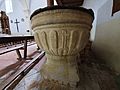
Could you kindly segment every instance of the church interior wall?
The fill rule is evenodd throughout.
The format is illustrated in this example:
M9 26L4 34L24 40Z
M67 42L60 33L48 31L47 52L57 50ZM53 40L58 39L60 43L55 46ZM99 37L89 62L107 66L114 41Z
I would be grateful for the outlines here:
M23 35L27 34L26 26L25 25L25 20L26 22L25 17L23 11L22 6L19 0L14 0L14 2L12 2L13 6L13 12L9 13L8 14L10 22L10 27L12 34ZM19 22L21 23L18 23L19 31L18 33L17 28L15 23L14 23L17 18L18 22Z
M24 8L20 0L16 0L12 1L13 8L13 12L9 13L6 14L9 16L9 20L11 32L13 35L28 35L32 33L28 32L27 33L28 27L30 25L26 25L28 21L27 19L29 19L29 17L26 17ZM29 10L30 10L30 14L29 12L30 16L36 9L41 8L47 6L47 2L44 0L40 0L42 1L38 0L33 1L35 0L31 0L31 4ZM5 2L2 2L1 6L0 7L1 10L5 11L6 10L5 7ZM16 24L14 23L16 19L21 23L18 23L19 29L19 33L17 30ZM31 27L29 27L29 30L31 30Z
M24 34L22 35L26 34L30 34L26 32L28 28L29 27L26 27L25 23L27 22L26 18L24 14L23 6L21 4L23 3L19 3L22 1L17 0L13 0L15 1L11 3L13 3L13 10L14 8L13 12L8 14L10 19L10 26L12 34ZM97 21L96 23L97 19L97 13L98 7L99 9L102 5L103 4L107 1L109 0L101 0L103 1L99 0L101 1L95 0L85 0L83 4L83 7L88 8L90 8L94 11L95 15L95 19L93 23L93 27L91 31L91 40L94 41L96 28L96 25ZM32 0L30 1L31 3L29 10L30 8L30 14L34 13L32 12L39 8L41 8L47 6L47 2L44 0ZM11 19L13 21L15 21L16 18L18 18L18 20L20 23L19 22L19 27L21 31L18 33L16 30L16 25L13 23L11 23ZM4 7L5 10L5 7L4 2L2 6ZM24 22L21 22L21 19L24 19Z
M31 0L31 5L30 10L31 14L37 9L42 8L47 6L47 4L46 0Z
M25 16L23 11L22 6L19 0L15 0L12 2L13 8L13 12L9 13L7 13L7 14L9 18L10 28L12 36L13 35L28 35L29 33L28 34L27 29L25 23L26 23ZM1 10L5 11L6 10L5 7L5 3L4 1L1 5ZM17 18L18 22L20 22L18 25L19 29L19 33L17 30L16 24L14 23Z
M93 45L93 49L95 53L99 59L104 61L116 71L120 73L120 54L119 56L120 52L120 27L119 23L120 25L120 16L119 18L120 13L116 15L112 16L111 17L112 9L112 2L108 2L102 6L98 11L98 18L96 28L95 42L94 40Z
M0 6L0 10L5 11L5 2L1 2Z
M113 0L109 0L101 6L102 7L98 9L98 13L97 18L98 16L97 21L97 25L102 24L100 23L104 23L108 21L112 18L112 8Z
M83 4L83 7L90 9L92 9L94 11L94 15L95 19L94 18L93 26L91 32L91 38L90 36L91 41L94 41L95 37L96 29L98 14L97 16L98 10L102 5L108 1L111 1L109 0L85 0Z

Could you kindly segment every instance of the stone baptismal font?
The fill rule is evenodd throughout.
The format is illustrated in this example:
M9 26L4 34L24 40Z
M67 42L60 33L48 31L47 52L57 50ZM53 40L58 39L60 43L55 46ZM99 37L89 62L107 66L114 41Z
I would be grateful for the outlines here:
M41 72L40 90L79 90L79 85L77 88L77 84L80 80L78 74L77 57L80 51L85 47L89 40L90 36L90 31L92 27L92 23L94 19L94 14L92 10L90 9L86 9L81 7L61 6L54 6L52 7L48 7L41 9L36 10L31 16L32 30L33 28L35 40L39 47L46 52L47 61L45 63L42 68L40 72Z

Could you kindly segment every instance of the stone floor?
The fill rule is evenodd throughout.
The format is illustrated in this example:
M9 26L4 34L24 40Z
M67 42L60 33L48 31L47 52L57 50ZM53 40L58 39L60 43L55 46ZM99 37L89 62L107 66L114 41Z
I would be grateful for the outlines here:
M91 55L87 57L83 59L82 59L79 61L78 62L79 67L78 67L79 69L78 74L79 72L80 82L78 82L78 85L79 89L77 90L120 90L116 88L118 87L117 86L115 80L115 73L106 66L107 65L101 62L97 59L96 59ZM27 74L15 88L14 90L39 90L39 85L34 83L35 82L39 82L40 80L41 75L40 73L40 69L42 66L42 65L46 59L45 56L31 71ZM13 52L9 53L10 54L4 56L0 56L0 69L3 68L9 64L16 62L16 56L14 52ZM35 47L31 47L30 49L29 47L29 52L31 52L35 50ZM9 60L8 60L10 56L11 57L13 58ZM32 87L33 87L32 89L28 89Z
M78 89L74 89L77 90L120 90L117 87L114 76L115 76L115 73L111 70L103 63L98 61L96 61L96 59L90 56L88 57L83 61L82 59L79 64L79 62L78 61L79 67L79 72L80 82L78 84ZM16 90L28 90L28 89L30 86L34 88L30 89L31 90L39 90L38 87L39 89L39 84L35 84L34 82L39 82L40 80L40 72L33 69L21 82L15 89ZM74 90L72 89L66 89L69 90ZM50 90L52 90L51 88ZM47 86L47 83L46 84Z
M80 90L118 90L117 87L114 77L114 74L109 71L111 70L109 70L103 65L104 66L94 63L90 63L92 64L88 63L90 64L84 62L84 63L81 64L79 68L80 72L79 70L80 74L79 72L80 82L79 81Z
M14 90L28 90L30 87L33 82L34 84L34 81L37 81L35 82L40 81L40 76L41 78L40 72L36 69L32 69L21 81L15 88ZM39 90L36 88L32 89L35 90Z
M116 73L106 65L106 63L101 60L98 59L100 58L96 58L93 54L94 53L88 52L88 55L81 58L81 61L78 62L79 68L79 73L80 83L79 81L80 90L118 90L118 86L116 85L115 76L116 78Z

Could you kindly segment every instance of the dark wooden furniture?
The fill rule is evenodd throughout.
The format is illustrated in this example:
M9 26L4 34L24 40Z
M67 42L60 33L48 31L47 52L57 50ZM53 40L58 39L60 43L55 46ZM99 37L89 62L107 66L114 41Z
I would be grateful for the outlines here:
M15 62L17 63L12 64L1 70L0 71L0 77L4 76L5 75L10 73L10 75L4 80L0 83L0 90L13 90L16 86L29 71L44 57L45 53L44 51L40 51L40 50L36 52L35 56L31 58L27 58L27 46L31 45L32 44L28 44L28 40L29 42L34 40L34 36L2 36L4 37L0 37L0 45L8 45L6 44L16 45L18 43L23 43L23 45L16 46L11 48L6 48L6 49L1 51L0 49L0 55L16 50L17 53L19 58L19 61ZM20 51L18 50L23 49L24 51L24 55L22 58Z
M84 0L56 0L57 4L60 6L69 6L67 5L72 6L81 6L83 4ZM47 6L49 7L50 6L54 6L54 0L47 0Z
M68 7L68 5L71 6L81 6L83 4L84 0L56 0L58 5L62 5L63 6L67 5Z
M54 0L47 0L47 6L54 6Z
M113 4L112 15L117 12L120 11L120 0L113 0Z
M0 51L0 55L4 54L8 52L16 50L18 56L20 60L22 59L26 59L27 57L27 46L28 46L31 44L28 45L27 42L31 40L34 40L34 36L2 36L4 37L0 37L0 45L8 45L9 44L14 45L18 43L22 43L21 42L25 44L23 45L17 46L3 50ZM20 52L19 49L23 49L24 51L24 57L22 57Z
M33 59L23 67L21 69L17 69L16 72L15 72L8 78L1 83L0 84L0 90L13 90L16 86L22 79L35 65L45 56L45 52L41 51L43 52L40 53ZM16 68L18 65L18 67L24 63L24 61L20 61L11 66L14 68ZM5 74L8 68L12 68L9 66L7 67L5 67L7 68L3 70L2 73L3 74ZM0 75L1 77L1 73Z
M2 33L5 34L9 34L10 35L11 34L9 22L9 18L4 11L2 11L0 12L1 14L0 20L2 28Z

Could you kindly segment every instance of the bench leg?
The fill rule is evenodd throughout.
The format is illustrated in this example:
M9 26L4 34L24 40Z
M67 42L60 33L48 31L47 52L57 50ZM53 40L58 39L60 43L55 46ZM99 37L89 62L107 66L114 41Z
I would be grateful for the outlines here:
M22 60L22 56L18 48L16 51L16 52L20 60L21 58Z
M27 57L27 40L25 40L24 45L24 59L28 58Z

